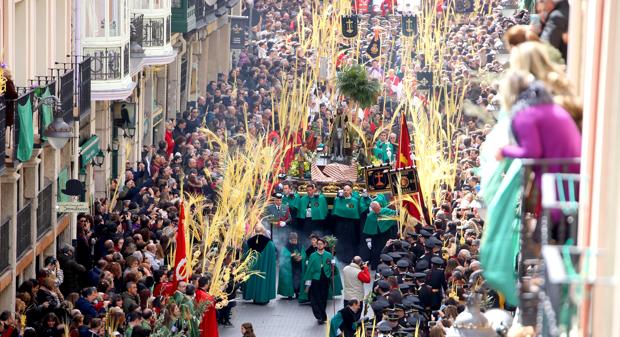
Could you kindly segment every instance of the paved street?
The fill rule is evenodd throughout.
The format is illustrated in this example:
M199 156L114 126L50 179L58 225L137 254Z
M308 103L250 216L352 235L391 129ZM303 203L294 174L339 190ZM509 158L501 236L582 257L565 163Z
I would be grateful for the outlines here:
M278 297L278 299L272 301L267 305L262 306L252 304L251 302L241 301L233 311L233 327L219 327L220 337L240 337L240 325L245 322L250 322L253 324L257 337L299 337L322 336L326 336L326 325L318 326L313 316L309 305L299 305L296 300L288 300ZM331 319L334 313L333 305L335 301L328 301L328 315ZM342 299L339 297L335 299L336 311L342 308Z

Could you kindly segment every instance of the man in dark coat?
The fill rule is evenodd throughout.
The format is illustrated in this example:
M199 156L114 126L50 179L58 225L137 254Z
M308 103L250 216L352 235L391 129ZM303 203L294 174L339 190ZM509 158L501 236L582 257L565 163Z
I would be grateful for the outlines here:
M432 269L431 269L428 281L428 284L431 288L431 296L432 300L431 307L432 310L439 310L441 306L443 295L447 288L447 282L445 278L445 273L443 268L441 268L444 262L442 258L436 256L431 258Z
M64 275L64 280L60 287L63 294L68 294L74 292L79 292L81 288L79 282L79 276L86 272L86 268L80 264L76 262L73 256L74 250L73 246L68 245L64 245L60 250L58 254L58 259L60 266L63 271Z

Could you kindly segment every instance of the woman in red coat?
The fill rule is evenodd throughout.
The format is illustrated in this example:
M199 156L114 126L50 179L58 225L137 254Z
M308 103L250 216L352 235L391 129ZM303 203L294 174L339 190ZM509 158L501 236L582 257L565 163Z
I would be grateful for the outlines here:
M165 141L167 145L166 152L169 159L172 154L175 146L175 142L173 137L173 133L174 125L172 121L168 121L166 124L165 137Z

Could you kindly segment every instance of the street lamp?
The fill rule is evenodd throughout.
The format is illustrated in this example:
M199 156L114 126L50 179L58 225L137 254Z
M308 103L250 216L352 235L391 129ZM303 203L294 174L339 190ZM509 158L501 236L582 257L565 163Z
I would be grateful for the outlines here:
M105 155L102 150L99 150L99 151L95 157L93 158L93 162L95 166L100 167L103 165L105 159Z
M84 167L79 170L78 177L79 181L85 184L86 180L87 173Z
M120 141L119 143L118 139L114 139L111 144L111 147L112 151L119 151L120 145Z
M129 125L124 128L124 133L125 137L134 139L133 138L135 134L135 127L130 125Z
M59 150L63 148L69 139L73 137L73 128L63 120L62 116L58 116L58 113L53 122L44 130L43 134L48 140L50 144L54 149ZM40 99L39 105L49 105L55 108L54 111L58 112L60 109L60 100L55 96L51 96L44 98Z

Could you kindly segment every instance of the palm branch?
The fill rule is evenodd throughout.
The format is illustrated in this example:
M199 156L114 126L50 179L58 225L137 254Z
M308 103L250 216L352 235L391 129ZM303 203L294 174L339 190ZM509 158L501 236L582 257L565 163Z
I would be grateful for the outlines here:
M369 79L367 71L362 65L353 65L346 68L337 74L337 88L342 95L357 103L361 109L369 107L376 104L377 99L381 92L381 83L375 79Z

